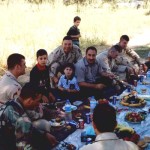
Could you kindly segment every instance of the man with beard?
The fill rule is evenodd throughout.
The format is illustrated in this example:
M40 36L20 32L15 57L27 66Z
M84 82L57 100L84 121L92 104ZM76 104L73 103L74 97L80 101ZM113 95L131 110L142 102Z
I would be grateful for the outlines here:
M103 71L102 68L98 62L97 63L96 57L97 53L97 49L95 47L91 46L86 49L86 56L80 60L75 64L76 69L75 71L78 83L79 83L80 89L81 97L84 98L91 96L95 96L97 100L98 99L104 97L104 89L106 89L106 87L112 87L112 80L114 77L115 76L111 73Z

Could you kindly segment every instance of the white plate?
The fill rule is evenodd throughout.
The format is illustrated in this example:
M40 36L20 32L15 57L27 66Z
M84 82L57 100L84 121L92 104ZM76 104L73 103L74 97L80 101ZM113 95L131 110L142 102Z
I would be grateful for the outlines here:
M72 111L76 110L78 108L76 106L72 105L71 106ZM65 106L63 106L63 110L65 110Z
M56 122L55 119L51 119L49 122L51 126L55 127L59 127L64 125L65 123L65 121L64 120L60 122Z

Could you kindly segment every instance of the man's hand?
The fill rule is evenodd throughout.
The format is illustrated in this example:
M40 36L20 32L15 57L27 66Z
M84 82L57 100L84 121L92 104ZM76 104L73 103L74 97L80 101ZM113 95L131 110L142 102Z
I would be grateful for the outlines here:
M54 76L52 79L55 84L58 84L58 78Z
M48 103L49 102L48 98L44 95L43 94L42 99L43 103Z
M101 90L106 87L104 84L102 84L98 83L100 84L95 84L95 89Z
M46 133L46 136L48 140L52 146L52 147L56 145L58 142L54 136L49 133Z

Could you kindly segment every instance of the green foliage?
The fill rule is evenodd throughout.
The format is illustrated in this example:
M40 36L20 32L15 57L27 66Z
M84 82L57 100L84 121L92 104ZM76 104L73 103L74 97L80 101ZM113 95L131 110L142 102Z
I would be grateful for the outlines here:
M66 5L70 5L74 4L81 5L85 5L89 4L93 2L93 0L65 0L62 2Z
M27 0L28 2L38 4L42 4L44 2L48 2L49 3L54 4L55 0Z
M97 37L95 37L91 39L89 38L83 38L85 39L82 38L80 42L81 42L80 46L81 44L81 50L84 50L88 47L92 45L94 46L98 45L96 46L105 46L106 45L106 41L102 40L104 39L100 39Z

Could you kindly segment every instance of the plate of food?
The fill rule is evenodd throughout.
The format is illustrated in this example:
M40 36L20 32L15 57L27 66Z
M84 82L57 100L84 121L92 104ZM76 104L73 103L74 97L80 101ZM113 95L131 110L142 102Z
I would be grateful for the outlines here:
M138 97L131 94L130 94L123 96L121 102L120 103L125 106L134 107L141 107L145 106L146 102L144 98Z
M64 125L65 125L65 123L64 119L58 117L54 119L52 119L49 121L51 126L54 127L60 127Z
M118 138L122 139L126 141L131 141L137 144L138 140L139 142L140 137L135 131L133 128L122 125L117 125L117 126L114 131L118 137Z
M125 116L125 121L129 122L130 123L138 124L142 122L140 121L144 121L146 117L146 115L145 115L141 112L128 112Z
M77 106L71 105L71 109L72 111L77 110ZM63 110L65 110L65 106L63 106Z
M63 142L59 142L61 143L57 146L56 150L77 150L78 148L77 144L68 142L61 141Z

